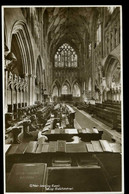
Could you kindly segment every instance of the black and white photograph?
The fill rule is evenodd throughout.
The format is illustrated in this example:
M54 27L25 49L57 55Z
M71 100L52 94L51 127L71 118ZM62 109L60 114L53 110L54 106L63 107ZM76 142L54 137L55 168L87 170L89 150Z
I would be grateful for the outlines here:
M123 135L124 131L123 126L123 74L122 21L122 5L76 5L62 6L53 5L49 6L13 5L11 6L2 6L2 70L3 114L4 180L4 193L14 193L63 192L67 193L71 192L98 193L124 193L124 144Z

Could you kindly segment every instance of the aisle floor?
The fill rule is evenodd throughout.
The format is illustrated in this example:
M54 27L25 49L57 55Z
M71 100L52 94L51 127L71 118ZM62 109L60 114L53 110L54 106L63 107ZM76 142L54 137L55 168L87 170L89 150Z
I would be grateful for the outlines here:
M112 130L111 127L108 126L98 120L94 118L89 114L84 111L80 110L76 109L78 108L73 107L76 112L75 117L75 128L91 128L96 127L98 129L103 130L102 140L103 139L113 142L112 141L112 136L117 142L121 143L121 134L116 131L117 130Z

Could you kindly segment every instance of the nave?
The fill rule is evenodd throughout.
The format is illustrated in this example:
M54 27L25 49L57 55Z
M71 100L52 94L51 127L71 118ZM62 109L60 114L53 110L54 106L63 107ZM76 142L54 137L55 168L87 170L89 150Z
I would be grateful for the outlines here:
M122 108L123 104L122 97L122 54L121 43L122 39L121 22L121 6L85 6L81 7L67 6L26 6L28 7L3 6L3 40L2 44L3 52L3 116L4 126L3 130L4 134L5 170L5 191L8 192L113 192L119 192L123 191L123 138L124 130L122 124Z
M48 192L52 191L57 192L63 191L67 192L102 191L117 191L121 190L121 144L119 138L115 140L111 137L110 133L105 133L104 126L102 127L100 123L96 126L94 121L88 118L89 114L85 115L72 105L64 103L50 104L43 108L43 104L37 107L31 107L29 115L25 108L20 115L20 120L15 126L7 128L6 134L8 134L8 138L6 140L6 176L7 192L22 192L20 191L29 192ZM31 176L37 180L33 181L27 177ZM73 179L76 173L78 178ZM20 180L23 175L22 185ZM41 183L41 177L45 177L44 178ZM12 144L9 144L8 141L12 141ZM110 161L106 159L110 156ZM28 187L31 183L32 187ZM117 166L115 162L117 159Z

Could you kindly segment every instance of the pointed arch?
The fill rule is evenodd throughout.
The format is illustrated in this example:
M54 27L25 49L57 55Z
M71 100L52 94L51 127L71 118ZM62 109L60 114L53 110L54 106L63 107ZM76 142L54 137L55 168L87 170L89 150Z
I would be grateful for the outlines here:
M19 76L26 79L27 83L27 91L26 95L27 100L27 104L32 104L34 101L34 96L35 86L34 81L35 71L35 60L33 48L32 43L31 35L27 25L24 21L20 20L18 20L13 24L10 35L8 38L10 51L13 52L14 52L14 54L18 60L15 68L14 71L17 70ZM33 74L34 76L32 76Z
M71 94L71 84L70 83L67 79L63 81L65 82L62 83L62 89L61 90L62 94ZM65 89L64 87L65 85ZM63 89L64 89L64 90L63 91Z
M35 81L35 89L36 87L35 94L35 98L36 100L40 100L40 102L42 98L43 86L44 74L43 73L42 62L40 54L37 58L36 67L36 71L35 76L36 74Z
M52 87L51 86L52 96L56 95L59 96L61 92L61 86L59 82L57 79L56 80L54 80L54 82L53 82ZM58 94L58 95L57 94Z
M76 79L72 82L71 87L72 90L74 85L76 83L78 83L78 84L80 88L80 82Z
M41 56L39 55L37 59L36 68L36 82L41 83L43 83L43 75L42 77L43 73L43 69Z
M35 69L35 65L34 54L31 40L28 28L25 22L21 20L19 20L15 22L12 28L12 31L10 36L11 36L10 38L11 42L10 40L11 44L14 38L15 40L16 41L20 52L23 70L23 74L31 74L33 73L34 75ZM10 47L12 50L11 46L10 44Z
M79 80L74 80L72 84L72 91L73 97L80 97L81 96L81 92L80 85L78 81Z
M120 61L115 56L111 55L110 54L107 58L107 60L105 62L104 68L103 75L106 79L107 86L110 87L112 82L113 77L116 73L119 74L118 77L119 75L119 79L118 81L120 82L120 69L121 69L120 65Z
M60 88L61 86L61 84L60 83L56 78L53 82L51 89L53 89L54 85L58 85L56 86Z
M52 97L57 96L58 98L59 94L59 87L58 89L57 85L54 85L52 92Z

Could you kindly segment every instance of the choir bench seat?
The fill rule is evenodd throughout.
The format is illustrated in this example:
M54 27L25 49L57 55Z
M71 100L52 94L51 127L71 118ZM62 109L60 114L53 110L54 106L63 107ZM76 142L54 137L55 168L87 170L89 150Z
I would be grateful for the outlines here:
M86 105L83 103L78 103L78 104L77 108L85 111L86 112L90 113L88 114L92 114L92 116L96 118L112 128L112 129L117 131L120 132L121 132L121 104L117 103L105 102L101 103L103 104L97 103L94 105L90 104Z
M85 141L98 140L102 138L103 131L101 130L95 129L97 130L87 128L85 129L78 129L72 128L74 129L70 128L63 129L55 128L57 129L53 129L45 131L40 131L38 135L38 137L42 137L42 135L45 136L43 135L47 136L48 140L49 141L64 140L68 141L72 141L72 137L75 136L76 136L80 137L82 141Z
M9 185L11 184L11 189L13 184L13 189L16 191L15 173L19 172L19 175L23 173L25 168L25 173L30 172L26 170L26 165L33 166L31 170L31 176L37 176L37 173L34 173L35 169L39 169L37 164L42 166L39 174L39 178L32 182L36 184L45 184L49 186L46 188L46 192L53 191L58 192L62 191L67 192L95 192L100 191L104 192L109 191L120 192L122 187L121 186L121 152L120 145L115 143L111 143L105 140L87 142L87 143L82 142L78 144L70 144L64 141L58 141L60 140L51 142L42 144L43 143L32 142L21 144L16 144L10 145L6 152L6 173L8 173L7 184L7 188L10 189ZM29 187L28 189L32 192L37 190ZM44 181L45 182L41 182L41 173ZM54 186L55 184L56 190L51 190ZM35 178L28 180L30 184L33 179ZM20 168L17 168L17 165L21 164ZM22 185L26 182L22 180ZM25 180L28 179L24 175ZM25 188L23 185L21 189ZM13 182L13 177L15 178ZM36 181L39 180L39 182Z

